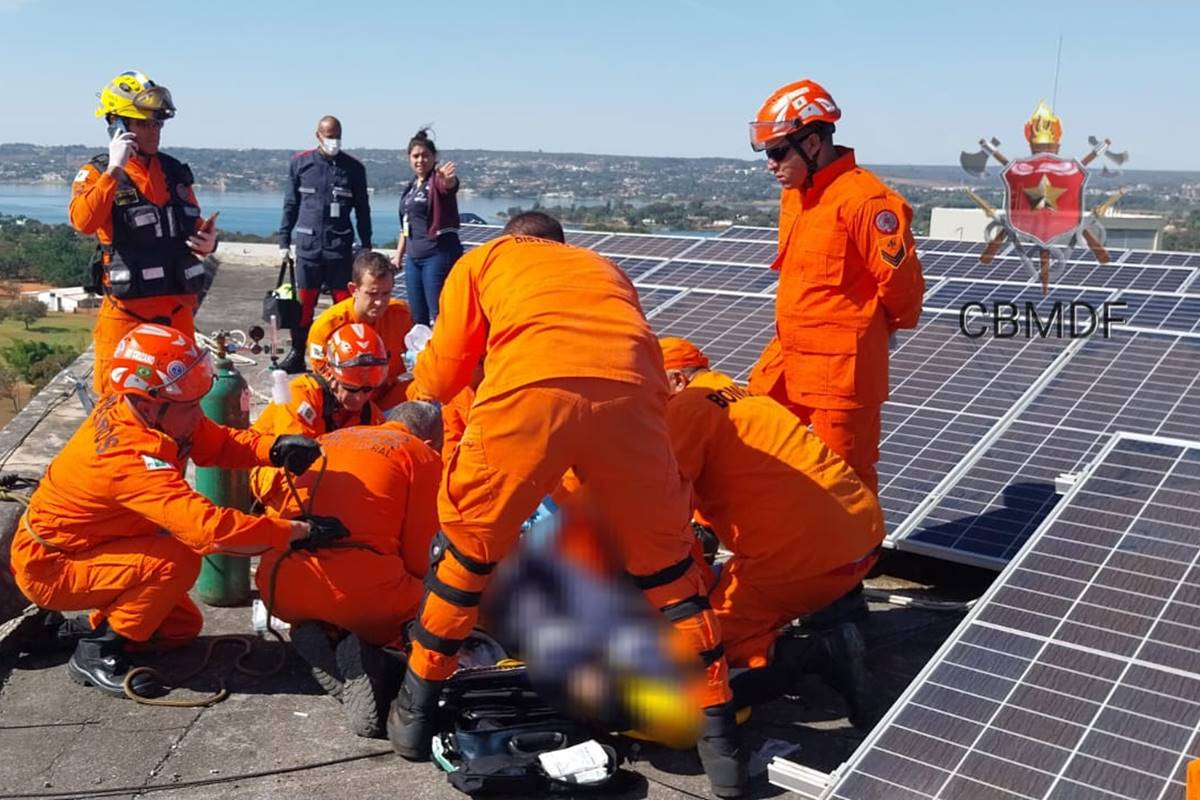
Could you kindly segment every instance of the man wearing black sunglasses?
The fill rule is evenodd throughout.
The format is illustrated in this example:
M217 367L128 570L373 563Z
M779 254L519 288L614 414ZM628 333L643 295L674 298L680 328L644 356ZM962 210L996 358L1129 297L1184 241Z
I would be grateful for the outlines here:
M880 409L888 394L888 342L894 330L915 327L921 311L924 282L910 227L912 212L906 201L871 173L856 164L853 149L834 145L832 136L842 113L825 88L805 79L780 88L767 99L750 125L752 149L767 153L767 167L782 187L779 227L779 253L772 267L781 273L776 302L776 333L750 375L750 391L771 396L791 409L854 469L866 486L878 493L877 461L881 422Z

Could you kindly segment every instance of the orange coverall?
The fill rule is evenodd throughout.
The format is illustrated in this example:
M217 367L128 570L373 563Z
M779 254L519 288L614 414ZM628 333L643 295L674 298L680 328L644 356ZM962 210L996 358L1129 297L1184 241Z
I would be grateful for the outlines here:
M840 457L791 413L769 397L751 395L723 373L708 371L697 374L685 389L671 399L667 408L667 421L680 470L692 482L697 508L732 555L709 597L720 624L730 666L763 667L779 629L797 616L821 609L856 586L873 565L885 532L879 501Z
M202 417L193 434L190 449L181 449L172 438L147 427L120 395L106 395L50 465L33 496L11 543L11 569L25 597L43 607L56 610L96 609L91 618L94 625L105 619L117 634L140 643L154 636L163 644L178 644L197 637L204 619L187 594L199 573L202 555L230 547L262 546L287 547L289 524L216 506L189 487L181 472L189 456L197 465L245 468L268 462L273 437L227 428Z
M197 297L193 294L149 297L118 300L106 294L102 301L93 332L95 362L93 373L94 389L100 397L110 390L109 365L113 351L125 334L143 322L159 322L179 330L189 338L194 338L194 313L197 307ZM85 235L95 234L101 244L110 245L113 241L112 210L119 182L112 176L99 171L89 162L82 167L73 184L68 217L74 228ZM160 206L167 204L169 192L161 165L157 156L150 156L146 165L140 157L131 158L123 168L131 182L152 202ZM190 202L196 202L193 190L187 186L186 191Z
M612 263L591 251L535 238L504 236L465 254L451 272L442 293L442 306L432 338L415 366L413 396L448 401L467 385L481 356L485 367L463 438L448 461L439 496L439 518L451 544L430 571L409 665L419 677L437 681L455 670L458 646L476 622L479 598L494 565L516 545L520 526L571 467L602 508L621 510L609 523L625 566L652 604L665 610L708 667L699 705L717 705L730 699L718 625L706 602L704 579L692 558L688 492L672 454L665 421L667 390L661 352L629 280Z
M286 621L321 620L353 632L372 644L386 645L400 638L403 626L415 617L423 591L422 579L428 568L430 543L438 528L436 500L442 465L439 455L396 421L373 427L354 426L326 434L317 439L327 460L322 476L320 461L296 481L297 493L305 506L313 496L312 513L339 517L351 532L348 541L371 548L330 548L311 553L300 551L283 558L275 577L274 598L271 597L271 575L284 553L274 550L262 556L255 578L262 598L272 603L272 614ZM268 515L293 519L302 513L285 487L263 500Z
M314 320L307 337L308 359L312 372L319 372L326 362L325 351L326 342L337 329L347 324L364 323L377 332L384 342L388 353L389 367L386 380L373 397L375 403L381 410L385 411L406 400L405 394L409 381L400 382L400 376L407 372L404 357L406 350L404 338L413 325L408 303L392 298L377 323L373 325L357 318L354 312L354 298L350 297L333 305Z
M442 407L443 431L444 435L442 453L443 460L447 462L461 440L466 429L469 413L475 399L475 389L467 385Z
M778 257L772 267L781 273L776 303L776 338L769 343L749 379L752 392L770 395L796 412L832 449L847 461L872 491L878 492L877 463L881 406L888 396L888 337L893 330L916 326L921 310L925 284L910 228L912 213L907 203L874 175L856 165L853 149L838 147L839 158L816 173L808 190L785 189L781 196Z
M284 406L273 402L267 405L251 427L260 433L276 435L295 434L316 438L323 434L352 425L377 425L385 420L375 403L370 401L357 413L350 413L338 407L336 401L320 377L312 374L303 374L295 377L289 382L290 399ZM267 465L252 469L249 477L252 493L261 503L278 491L286 491L282 469Z

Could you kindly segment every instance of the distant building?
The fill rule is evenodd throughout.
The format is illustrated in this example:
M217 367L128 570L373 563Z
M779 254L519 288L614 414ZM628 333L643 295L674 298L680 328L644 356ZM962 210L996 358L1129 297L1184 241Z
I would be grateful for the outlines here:
M1103 219L1107 246L1116 249L1138 249L1155 250L1160 248L1162 230L1166 223L1165 217L1156 215L1128 213L1109 213ZM985 232L990 219L980 208L960 208L936 207L932 210L929 238L981 242L985 241Z
M99 308L101 304L101 297L87 292L81 287L60 287L55 289L31 293L52 312L64 312L73 313L77 310Z

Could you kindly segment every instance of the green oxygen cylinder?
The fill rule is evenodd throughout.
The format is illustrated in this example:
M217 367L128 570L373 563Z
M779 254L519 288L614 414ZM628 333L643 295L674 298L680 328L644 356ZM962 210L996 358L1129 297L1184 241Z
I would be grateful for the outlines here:
M201 408L209 419L224 426L243 429L249 427L250 392L247 382L225 355L223 336L218 336L219 355L215 362L216 374L213 386L201 402ZM209 606L234 606L247 604L251 595L249 558L229 555L210 555L204 557L196 587L199 598ZM244 512L250 509L251 497L247 470L197 467L195 471L195 483L197 490L218 506L230 507Z

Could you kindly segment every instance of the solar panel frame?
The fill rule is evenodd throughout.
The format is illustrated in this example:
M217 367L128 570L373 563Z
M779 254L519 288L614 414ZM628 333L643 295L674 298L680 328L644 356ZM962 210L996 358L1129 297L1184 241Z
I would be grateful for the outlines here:
M687 290L683 289L664 288L635 285L643 311L648 319L661 309L668 306L687 294Z
M693 289L646 315L659 336L678 336L686 338L702 350L710 360L712 368L725 373L736 381L745 382L751 369L774 334L774 297L764 293L755 294L698 289ZM738 329L749 330L748 336L730 337L730 332Z
M605 256L637 256L669 259L679 257L686 253L706 240L704 237L669 236L665 235L622 233L614 233L602 242L603 247L594 249Z
M1194 278L1195 271L1191 268L1156 266L1129 266L1101 265L1093 261L1068 261L1064 267L1051 273L1051 285L1081 286L1090 288L1139 289L1158 291L1179 291ZM987 265L980 263L977 253L936 253L922 256L923 271L928 276L998 282L1024 282L1037 286L1040 282L1017 257L1000 255Z
M747 265L769 267L775 260L778 254L778 246L776 242L752 242L724 240L717 238L703 239L697 246L687 251L687 260L739 265ZM674 258L681 258L679 254Z
M572 245L600 251L602 243L614 235L610 232L600 231L585 231L568 229L564 231L566 243Z
M734 225L720 232L715 238L724 240L757 241L778 241L778 229L773 227L744 226Z
M923 307L929 310L943 310L959 313L965 303L1014 303L1023 309L1026 303L1032 303L1035 308L1048 314L1053 303L1087 303L1095 307L1118 298L1115 290L1077 285L1052 284L1045 295L1040 285L1028 283L970 280L949 278L944 280L932 292L927 288Z
M476 245L484 243L501 235L503 230L502 226L491 225L463 224L459 228L459 239L465 244L469 243Z
M669 260L661 259L627 256L607 257L627 274L630 280L636 283L666 264Z
M716 264L709 262L699 262L682 259L670 259L650 273L645 274L638 280L649 285L672 286L700 289L723 290L753 294L760 293L770 293L779 280L776 272L760 266L733 264Z
M1200 334L1200 295L1129 290L1121 292L1117 299L1127 305L1124 310L1127 327Z
M840 767L821 797L825 800L878 800L898 798L1103 798L1109 800L1181 797L1186 759L1200 754L1200 676L1194 656L1200 636L1200 508L1176 505L1200 491L1200 442L1122 433L1110 436L1096 460L846 763ZM1151 459L1171 460L1163 472L1147 471L1150 483L1133 483L1127 472L1144 469ZM1114 524L1107 538L1081 534L1101 519ZM1161 643L1182 638L1187 661ZM1173 580L1164 580L1158 564L1172 565ZM1111 633L1113 646L1105 651L1101 633ZM1140 504L1132 518L1123 504ZM992 783L981 782L990 763ZM1132 482L1137 491L1120 495ZM1090 784L1109 780L1100 790Z
M1068 359L1072 343L1056 339L997 339L989 334L974 340L960 334L956 315L931 311L924 313L916 331L902 332L891 357L891 398L884 406L879 465L879 495L890 533L884 544L899 547L905 532L953 485L965 465L973 462L1016 413Z
M889 535L888 544L899 549L993 569L1001 569L1059 498L1046 493L1055 475L1079 470L1093 456L1105 438L1121 430L1150 435L1187 437L1200 428L1200 337L1141 330L1117 330L1112 337L1075 340L1062 359L1042 376L1036 390L1027 394L996 429L961 461L953 474ZM985 538L996 519L1004 519L1003 537Z

